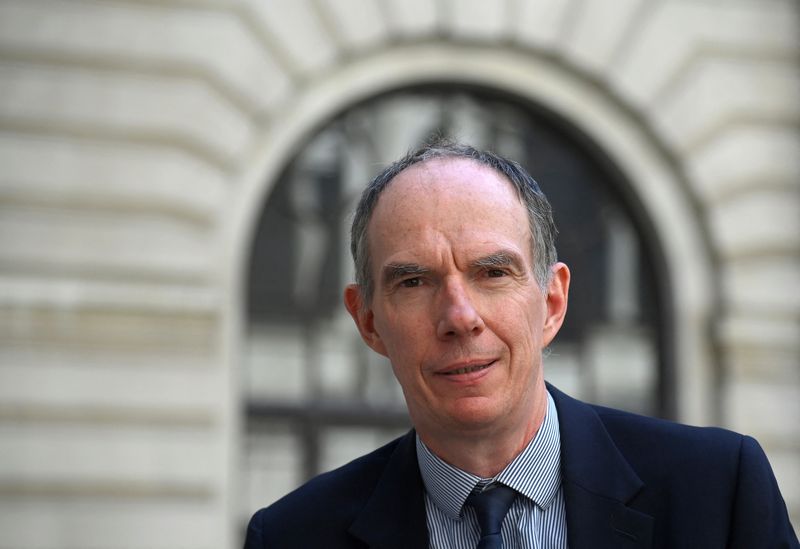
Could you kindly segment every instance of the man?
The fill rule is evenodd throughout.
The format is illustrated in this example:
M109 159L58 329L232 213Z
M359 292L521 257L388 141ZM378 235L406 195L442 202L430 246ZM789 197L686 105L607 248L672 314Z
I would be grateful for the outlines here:
M358 282L345 288L344 301L365 343L388 359L403 390L414 431L337 470L321 475L252 517L245 548L471 548L475 547L598 548L780 548L799 547L767 458L753 439L723 430L694 428L583 404L544 384L541 352L554 339L566 315L570 271L556 260L554 227L549 205L533 179L514 162L458 144L434 144L413 152L378 175L363 193L353 223L351 246Z

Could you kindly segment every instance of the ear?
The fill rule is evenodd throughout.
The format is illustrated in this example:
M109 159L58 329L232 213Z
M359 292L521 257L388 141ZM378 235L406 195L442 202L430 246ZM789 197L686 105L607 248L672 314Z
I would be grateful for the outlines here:
M570 272L567 266L563 263L558 262L552 268L551 277L548 287L546 298L547 311L543 331L543 347L549 345L560 329L563 323L567 309L568 296L570 280Z
M346 308L353 319L357 327L362 338L369 347L376 352L382 355L387 356L386 348L380 336L374 326L374 316L372 310L368 308L364 305L361 289L357 284L351 284L346 286L344 293L344 303Z

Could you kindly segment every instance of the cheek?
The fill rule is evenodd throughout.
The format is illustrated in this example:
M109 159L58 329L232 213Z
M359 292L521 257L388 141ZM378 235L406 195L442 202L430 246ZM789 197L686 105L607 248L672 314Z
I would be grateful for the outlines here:
M401 306L393 305L385 307L375 314L375 327L384 339L400 342L417 339L423 336L425 331L431 322L430 308L421 303L412 303Z
M542 341L543 320L537 309L528 302L517 304L512 304L497 310L492 319L491 328L499 338L503 340L514 355L529 356L541 352Z
M414 353L418 352L425 340L423 332L425 324L424 319L415 320L408 315L386 314L375 318L375 328L384 344L395 369L399 367L405 370L404 366L409 362L414 362Z
M515 296L514 299L506 300L502 302L488 303L489 316L496 325L501 326L505 326L514 331L531 333L537 329L541 332L544 322L544 315L541 307L535 302L525 296Z

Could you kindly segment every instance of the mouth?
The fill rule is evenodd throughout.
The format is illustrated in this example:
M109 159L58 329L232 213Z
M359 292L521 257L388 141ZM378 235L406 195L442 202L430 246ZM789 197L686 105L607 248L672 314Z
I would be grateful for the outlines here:
M482 364L476 364L457 368L440 373L447 376L468 374L481 371L486 369L492 366L497 360L493 360L489 362Z

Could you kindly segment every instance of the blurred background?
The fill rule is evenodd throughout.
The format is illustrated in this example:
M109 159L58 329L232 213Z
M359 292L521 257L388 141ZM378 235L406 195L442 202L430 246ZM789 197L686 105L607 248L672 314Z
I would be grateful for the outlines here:
M728 427L757 437L771 460L796 528L800 520L800 110L800 4L793 0L195 0L0 0L0 548L239 548L249 516L318 472L338 466L409 429L403 398L384 359L368 352L341 305L341 289L353 277L347 239L350 213L362 187L381 167L432 135L446 135L512 157L527 167L551 199L560 231L558 249L574 276L568 320L545 360L546 379L578 398L695 424Z

